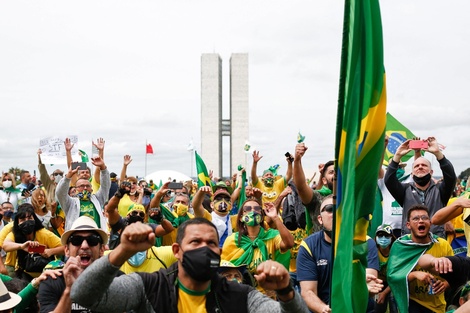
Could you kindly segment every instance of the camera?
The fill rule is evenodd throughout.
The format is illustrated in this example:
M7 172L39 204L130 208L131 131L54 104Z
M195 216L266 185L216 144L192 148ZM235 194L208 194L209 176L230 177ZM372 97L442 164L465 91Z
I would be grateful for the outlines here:
M144 195L150 196L152 193L152 189L148 188L144 188L143 191Z

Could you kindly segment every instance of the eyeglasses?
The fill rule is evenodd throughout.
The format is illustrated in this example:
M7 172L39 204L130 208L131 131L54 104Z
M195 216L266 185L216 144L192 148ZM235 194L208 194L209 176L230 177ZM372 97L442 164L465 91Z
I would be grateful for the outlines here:
M145 213L141 211L135 211L135 210L131 212L130 213L131 216L136 216L138 215L143 218L145 217Z
M54 176L61 176L64 174L62 173L54 173Z
M82 245L83 241L86 240L88 245L92 247L93 247L99 244L100 243L102 243L102 239L100 236L96 235L90 235L86 237L81 236L77 235L71 235L68 240L68 243L72 243L72 245L77 246L77 247Z
M325 205L321 210L321 212L324 212L325 211L329 213L332 213L334 209L335 205L333 204L327 204L329 205Z
M79 185L75 187L78 189L88 188L92 188L92 186L90 185Z
M12 181L12 179L2 179L2 181Z
M243 211L246 212L254 211L260 213L262 210L261 206L250 206L246 205L244 206L243 207Z
M422 216L416 216L410 219L414 222L419 222L420 218L422 221L426 221L425 222L430 220L429 216L425 215L420 215Z

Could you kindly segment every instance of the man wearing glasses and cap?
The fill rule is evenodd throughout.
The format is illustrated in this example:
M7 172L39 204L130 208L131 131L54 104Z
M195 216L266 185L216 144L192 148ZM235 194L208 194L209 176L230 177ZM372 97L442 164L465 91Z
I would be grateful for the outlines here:
M49 277L39 285L38 299L40 306L40 312L93 312L75 303L72 303L70 296L70 290L76 278L76 272L80 273L96 260L103 255L108 238L107 234L97 226L95 222L90 218L86 216L80 216L73 224L70 230L66 231L61 237L61 241L65 248L65 254L68 259L63 269L63 275L54 279Z

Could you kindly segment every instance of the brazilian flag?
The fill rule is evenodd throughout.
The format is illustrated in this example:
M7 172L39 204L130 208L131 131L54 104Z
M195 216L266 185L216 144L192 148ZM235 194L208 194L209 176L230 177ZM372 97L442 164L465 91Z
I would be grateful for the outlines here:
M212 187L212 183L210 178L205 164L201 157L198 155L197 151L195 151L196 165L198 181L198 188L202 187L203 186L207 186Z
M407 140L416 137L413 133L401 123L393 116L389 113L387 113L386 120L386 134L389 139L385 152L384 160L383 162L385 166L388 166L388 162L393 156L400 145ZM414 149L400 159L402 162L406 162L406 161L414 156Z
M343 36L337 118L336 143L335 151L337 183L335 192L337 204L334 220L334 238L331 304L332 312L366 312L368 300L368 291L365 279L365 270L367 266L367 244L366 240L369 217L374 208L374 194L377 187L377 180L383 152L386 120L386 101L385 72L383 60L383 45L381 15L378 0L345 0Z

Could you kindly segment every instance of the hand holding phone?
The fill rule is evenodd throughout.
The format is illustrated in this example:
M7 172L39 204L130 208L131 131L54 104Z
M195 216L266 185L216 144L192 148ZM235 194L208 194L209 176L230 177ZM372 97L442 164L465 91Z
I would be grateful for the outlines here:
M40 245L36 247L28 246L28 252L31 253L38 253L40 254L45 252L45 250L46 246L41 244Z
M428 142L424 140L411 140L409 143L408 147L411 149L427 149L428 147Z
M87 168L87 166L85 162L72 162L72 170L77 169L75 168L79 167L79 170L86 170Z
M182 189L183 187L183 183L170 182L168 185L168 188L171 189L175 190L178 189Z

